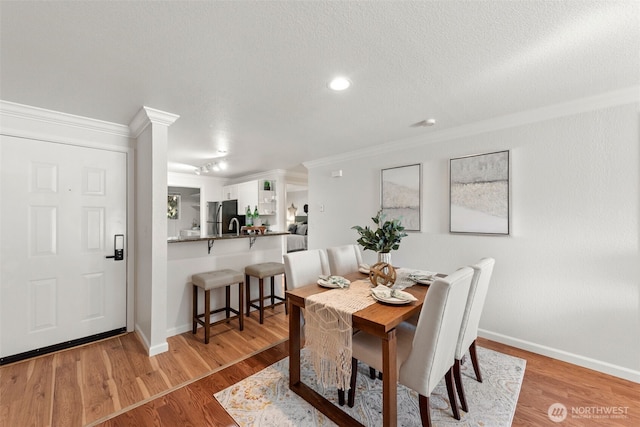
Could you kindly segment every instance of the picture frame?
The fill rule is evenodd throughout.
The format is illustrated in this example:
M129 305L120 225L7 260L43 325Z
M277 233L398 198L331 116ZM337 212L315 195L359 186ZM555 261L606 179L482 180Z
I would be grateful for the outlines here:
M167 216L168 220L178 220L179 218L180 207L181 197L180 195L168 195L167 212Z
M457 233L491 235L510 235L510 155L509 150L501 151L450 159L449 171L450 177L450 233Z
M412 164L403 166L381 169L381 209L383 213L389 220L396 219L400 220L406 231L421 231L422 191L422 164Z

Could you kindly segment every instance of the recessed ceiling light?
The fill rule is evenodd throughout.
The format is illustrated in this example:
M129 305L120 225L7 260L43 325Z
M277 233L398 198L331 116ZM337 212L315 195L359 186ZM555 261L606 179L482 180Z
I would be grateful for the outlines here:
M351 83L349 80L343 77L335 77L329 84L329 88L335 91L341 91L346 89L350 87Z
M423 120L419 122L412 124L411 127L427 127L434 126L436 123L436 119L432 118L424 120Z

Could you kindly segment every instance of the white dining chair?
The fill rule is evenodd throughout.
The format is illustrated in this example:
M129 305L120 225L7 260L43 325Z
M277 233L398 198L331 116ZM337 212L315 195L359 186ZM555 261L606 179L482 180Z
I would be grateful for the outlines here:
M284 255L285 274L288 288L293 289L298 287L316 283L320 275L331 275L325 249L312 249L310 250L293 252Z
M478 334L478 328L495 262L494 258L483 258L479 262L472 266L474 273L467 300L463 319L456 348L454 366L454 376L458 395L460 399L461 407L465 412L468 412L468 407L464 393L460 370L461 366L461 361L468 349L477 381L482 383L482 378L476 351L476 341Z
M358 271L359 266L363 263L362 256L359 245L351 244L349 245L337 246L328 248L327 253L330 270L332 275L342 276L346 274Z
M313 249L311 250L301 251L289 253L283 256L285 269L285 276L288 289L292 289L318 282L319 275L329 275L330 272L325 249ZM304 310L302 308L300 322L302 334L304 337Z
M471 268L465 267L444 278L439 278L431 284L423 305L417 327L405 322L396 327L398 379L400 383L418 392L420 412L423 426L430 426L429 395L444 376L454 418L459 420L460 416L456 400L453 379L453 364L458 334L462 321L473 273ZM355 398L355 387L358 360L379 370L382 369L381 339L363 332L354 335L352 341L352 367L351 388L348 395L348 406L353 406Z

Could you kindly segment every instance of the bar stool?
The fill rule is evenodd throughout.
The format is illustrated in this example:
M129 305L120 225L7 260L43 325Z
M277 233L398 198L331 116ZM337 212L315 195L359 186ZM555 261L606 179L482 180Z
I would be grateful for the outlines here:
M228 269L224 269L192 275L193 302L193 334L196 334L198 324L203 325L205 332L204 343L209 344L210 326L237 318L239 321L239 330L242 331L244 326L243 312L242 314L244 300L243 283L243 274L239 271ZM225 306L219 309L211 310L210 303L210 290L219 288L225 286L226 299L225 297ZM238 310L231 308L230 286L234 284L238 284L239 293L238 306ZM205 298L204 305L204 314L198 314L198 288L203 289ZM210 315L226 311L226 318L215 322L211 322ZM236 316L229 316L232 312Z
M264 317L264 308L265 310L264 300L270 298L271 304L266 306L266 308L272 308L277 305L284 304L286 300L282 297L275 295L274 280L276 275L283 275L284 289L286 292L287 288L284 267L284 263L270 262L256 264L245 267L246 303L246 316L250 316L250 309L253 307L259 310L259 322L263 325ZM259 298L251 299L250 292L250 277L255 277L259 279ZM269 277L271 278L270 285L270 295L264 295L264 279ZM285 303L285 314L289 313ZM276 299L280 301L276 303Z

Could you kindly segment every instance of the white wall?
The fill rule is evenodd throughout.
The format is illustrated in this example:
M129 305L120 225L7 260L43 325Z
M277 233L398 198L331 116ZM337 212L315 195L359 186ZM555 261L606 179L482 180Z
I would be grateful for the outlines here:
M477 132L447 132L428 134L420 141L382 147L374 157L352 152L341 159L326 159L304 164L309 168L310 215L314 217L314 227L310 230L309 245L315 248L355 242L357 235L351 226L368 224L379 208L380 169L419 162L423 163L423 231L409 235L393 255L393 264L448 272L487 256L496 258L496 266L480 326L485 337L640 382L640 294L639 209L640 189L639 123L637 92L633 92L634 103L629 105L627 93L620 102L608 100L600 108L592 108L593 100L558 106L525 114L519 114L476 127ZM449 233L448 164L449 158L508 149L511 153L511 237L455 235ZM343 178L331 178L331 170L343 169ZM366 251L364 256L371 262L376 255Z

